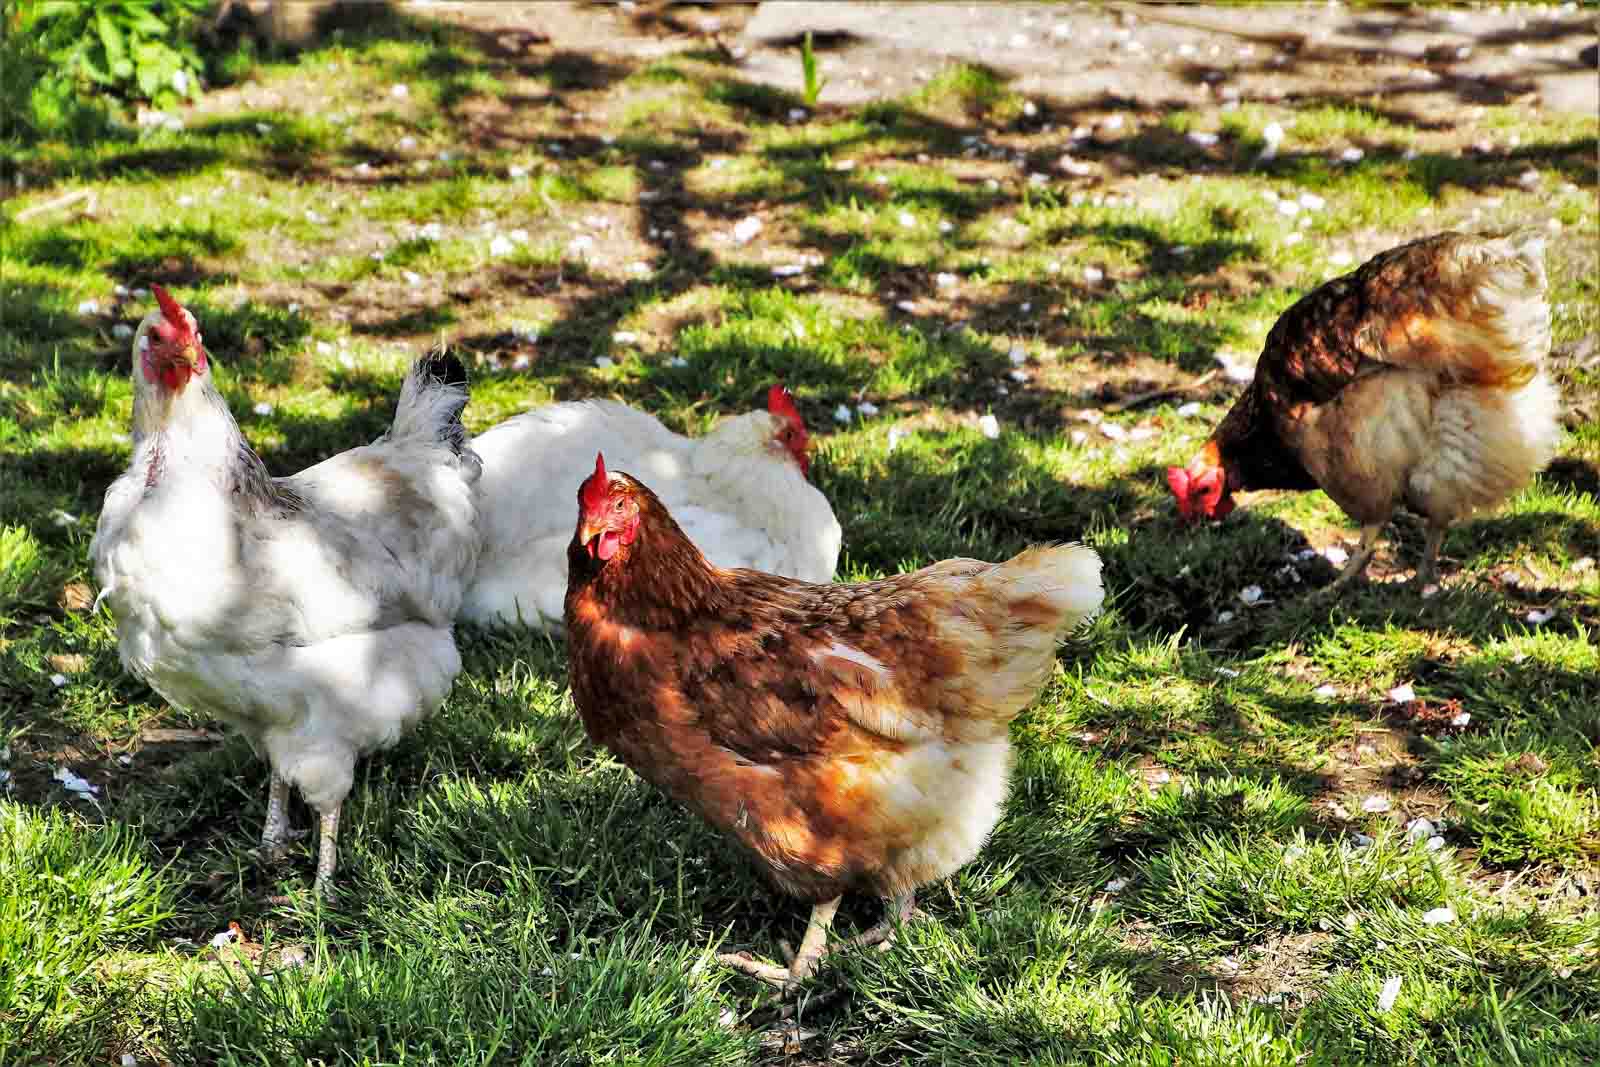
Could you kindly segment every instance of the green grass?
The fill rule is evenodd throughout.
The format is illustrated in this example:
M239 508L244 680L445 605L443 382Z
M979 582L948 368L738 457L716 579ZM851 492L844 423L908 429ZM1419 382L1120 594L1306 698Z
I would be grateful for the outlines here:
M1354 527L1323 494L1256 494L1223 526L1177 525L1160 471L1190 454L1238 393L1226 383L1112 412L1115 400L1194 380L1222 350L1247 359L1284 307L1352 261L1426 231L1561 221L1549 258L1557 346L1600 330L1594 122L1514 106L1459 109L1445 129L1420 128L1380 101L1302 101L1126 115L1120 139L1069 148L1097 169L1074 178L1053 170L1072 122L1045 130L1000 72L952 66L906 98L790 116L800 101L693 51L633 65L545 48L514 56L442 25L377 20L206 98L181 131L113 129L100 140L6 145L27 184L0 224L0 766L0 1061L219 1063L745 1063L785 1058L758 1020L765 995L709 962L729 944L770 953L802 932L805 908L772 892L713 833L587 742L570 703L559 641L466 629L463 672L445 707L392 751L363 764L345 812L338 899L312 901L309 841L279 870L262 869L249 850L265 811L265 768L239 739L211 742L206 719L168 706L120 668L112 621L92 613L87 549L103 491L129 459L128 340L149 302L129 292L161 281L197 312L228 403L274 472L294 470L382 433L408 359L442 334L474 356L473 430L550 399L610 394L693 433L753 405L776 378L792 386L819 444L812 472L845 527L839 578L856 581L957 555L1000 558L1031 542L1085 538L1105 558L1110 605L1016 726L1017 768L1007 812L978 860L919 896L924 913L894 950L840 960L850 996L803 1012L806 1063L1565 1064L1600 1057L1600 657L1600 498L1600 375L1582 366L1560 372L1577 418L1552 469L1500 509L1450 531L1446 587L1435 597L1377 579L1328 606L1306 598L1334 569L1293 553L1355 540ZM1375 576L1409 575L1423 532L1406 518L1389 528ZM95 800L76 799L51 778L64 765L102 787ZM847 899L841 930L877 921L877 902ZM19 212L81 187L93 208ZM1187 133L1221 131L1206 170ZM206 947L232 921L249 939L243 949ZM1271 122L1285 131L1277 159L1256 162ZM831 411L866 400L880 412L839 425ZM1487 156L1467 146L1512 132L1518 147ZM1325 202L1290 218L1277 204L1308 192ZM750 214L765 226L748 245L727 236ZM1407 835L1414 818L1431 820L1438 843ZM1384 695L1411 684L1423 713Z

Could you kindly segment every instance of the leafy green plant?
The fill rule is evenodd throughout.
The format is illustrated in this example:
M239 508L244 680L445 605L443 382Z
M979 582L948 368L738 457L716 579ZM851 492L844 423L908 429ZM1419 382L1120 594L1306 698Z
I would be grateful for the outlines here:
M22 0L5 4L6 41L0 45L0 66L7 100L20 104L0 122L0 137L31 131L36 134L70 127L93 108L92 98L101 94L125 100L143 100L163 109L198 94L202 61L186 32L208 0Z
M820 94L826 83L826 79L820 78L818 63L813 47L812 33L808 30L802 43L801 58L803 81L803 101L808 108L815 107Z

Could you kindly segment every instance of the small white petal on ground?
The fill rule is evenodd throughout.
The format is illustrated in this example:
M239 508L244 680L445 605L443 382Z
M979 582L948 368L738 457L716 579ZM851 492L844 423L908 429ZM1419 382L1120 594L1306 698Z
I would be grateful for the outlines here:
M741 244L746 244L755 238L764 229L764 224L761 219L755 216L747 216L735 224L732 232L735 241Z
M52 778L69 791L80 795L93 796L98 793L99 787L91 783L77 774L68 767L62 766L56 768Z
M1392 1010L1398 997L1403 979L1399 976L1390 976L1384 982L1377 1001L1377 1008L1380 1013L1386 1013Z

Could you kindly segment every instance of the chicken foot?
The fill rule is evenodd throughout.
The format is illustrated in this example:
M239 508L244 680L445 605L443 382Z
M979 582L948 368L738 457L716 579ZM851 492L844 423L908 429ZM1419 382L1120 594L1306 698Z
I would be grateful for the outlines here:
M260 854L265 861L274 863L282 859L288 836L288 803L290 783L274 772L270 779L268 806L261 839Z
M788 960L788 967L782 967L735 953L718 954L719 963L779 987L786 997L794 995L799 983L810 977L827 956L838 951L871 946L887 947L891 944L896 927L909 919L914 910L914 894L909 892L894 898L884 919L864 932L831 946L827 945L827 936L843 897L814 904L799 950L791 954L785 945L781 945Z

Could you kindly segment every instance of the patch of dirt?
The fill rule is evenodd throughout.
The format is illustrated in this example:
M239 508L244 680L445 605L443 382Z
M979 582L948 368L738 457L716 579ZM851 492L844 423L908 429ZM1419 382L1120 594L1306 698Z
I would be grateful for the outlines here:
M1318 958L1321 950L1333 940L1333 935L1325 932L1308 932L1277 937L1250 946L1231 956L1222 957L1212 962L1207 971L1235 1003L1253 1001L1299 1007L1315 997L1317 989L1327 975Z
M10 795L27 803L66 805L80 811L103 810L145 782L171 773L172 768L194 753L223 742L224 735L214 730L146 727L128 739L105 743L79 736L66 740L29 734L12 742ZM64 788L54 777L58 768L65 767L97 788L93 796L79 795Z
M1438 10L1419 7L1351 8L1338 3L1198 8L1116 4L1099 6L1008 4L1004 20L980 4L764 3L743 27L740 62L745 73L791 92L802 88L796 48L807 30L821 41L825 101L854 104L912 90L940 65L956 59L1005 73L1017 90L1068 102L1111 99L1138 107L1200 106L1233 98L1295 99L1310 96L1349 99L1384 93L1390 113L1448 125L1445 109L1463 103L1522 101L1591 115L1600 109L1589 53L1595 29L1591 16L1571 9Z
M1438 824L1451 803L1443 791L1430 784L1414 751L1415 733L1391 726L1362 725L1353 739L1331 747L1322 770L1328 782L1312 806L1320 822L1343 829L1369 825L1375 819L1389 821L1399 829L1420 816Z

